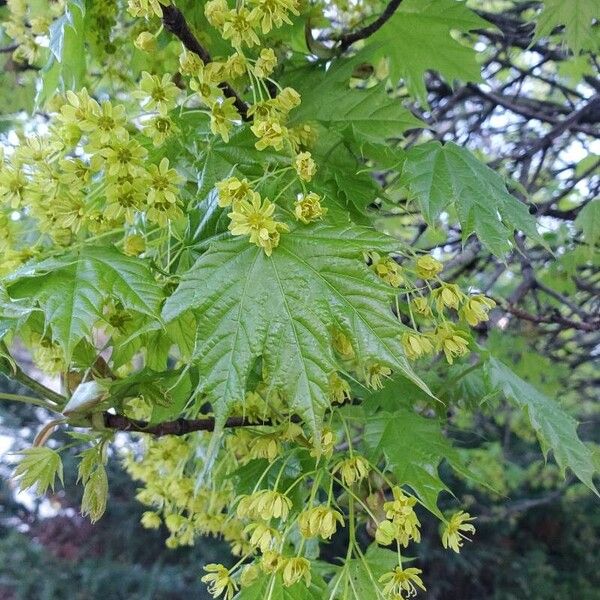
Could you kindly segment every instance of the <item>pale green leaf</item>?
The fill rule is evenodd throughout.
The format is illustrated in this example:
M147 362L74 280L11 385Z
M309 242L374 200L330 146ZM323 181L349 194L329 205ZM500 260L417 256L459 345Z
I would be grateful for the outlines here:
M490 27L490 24L467 7L465 2L453 0L404 0L390 20L370 38L370 44L366 50L374 60L385 57L390 59L390 75L395 84L401 78L410 93L423 104L427 104L427 95L424 79L427 70L436 70L449 84L455 80L466 81L479 81L481 76L475 50L462 44L453 37L452 32L467 33L476 29Z
M500 361L492 357L488 361L486 367L492 386L503 392L507 399L526 412L529 421L536 433L545 457L550 449L553 452L555 459L563 473L569 468L584 484L597 493L593 480L595 470L592 452L579 438L577 432L577 422L561 408L557 402L549 398L518 376L508 367Z
M501 256L512 247L513 230L520 230L532 238L540 241L535 219L529 213L527 207L508 192L503 178L476 158L470 151L453 143L428 142L414 147L407 152L402 174L402 182L417 201L426 220L433 224L442 212L454 205L461 225L463 241L475 232L484 245L497 256Z
M280 575L261 575L257 581L247 588L242 588L236 596L234 600L264 600L268 598L270 600L321 600L327 596L324 582L318 577L312 577L311 585L307 587L303 580L289 587L284 586Z
M390 305L394 291L374 276L365 265L362 254L368 249L393 250L397 242L371 230L359 227L345 228L321 225L300 228L284 236L270 258L245 239L231 239L215 244L183 278L175 293L167 300L163 313L165 320L170 321L189 308L197 308L198 336L195 354L202 380L201 387L211 401L219 423L223 423L232 404L244 399L247 379L257 359L261 356L270 384L285 393L291 408L303 417L312 431L319 431L324 412L329 405L328 378L338 367L331 345L331 330L335 325L345 331L353 342L357 354L364 361L375 360L388 365L423 386L404 356L399 337L403 327L392 315Z
M579 213L575 221L575 225L579 227L583 233L584 240L590 245L594 245L600 242L600 199L594 199L584 206Z
M63 478L63 468L60 456L57 452L46 446L34 447L23 450L17 453L23 457L15 469L14 476L19 482L19 486L21 490L26 490L35 486L37 494L44 494L49 487L54 491L55 482L57 475L62 484Z
M38 305L44 312L46 325L51 329L53 337L63 348L67 359L69 359L77 343L90 335L93 326L102 315L103 302L108 298L118 299L127 309L156 318L163 295L150 270L142 260L124 255L110 247L85 247L80 250L57 258L27 265L6 279L7 292L15 299L27 299L31 305Z
M596 0L544 0L543 9L537 19L535 39L548 36L558 27L564 26L564 37L567 44L576 54L581 50L600 51L600 35L597 22L600 18L600 3ZM596 20L595 28L592 24Z
M438 467L445 458L456 468L460 469L460 457L450 442L443 434L439 421L421 416L410 409L401 409L394 412L383 411L368 417L365 429L364 439L374 458L382 454L399 484L410 486L427 509L442 519L442 515L437 506L438 495L443 491L450 491L439 476Z
M82 516L89 516L92 523L98 521L105 512L108 495L108 481L105 468L99 461L95 468L85 483L81 507Z

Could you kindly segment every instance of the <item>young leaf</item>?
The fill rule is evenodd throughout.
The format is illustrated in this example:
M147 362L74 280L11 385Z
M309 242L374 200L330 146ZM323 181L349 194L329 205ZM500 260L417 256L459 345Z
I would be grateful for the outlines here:
M403 409L393 412L381 412L368 417L365 432L365 443L371 450L373 457L384 456L390 469L394 474L400 485L407 485L412 488L425 507L442 519L442 515L437 506L437 499L440 492L449 490L438 475L438 468L442 460L447 459L455 469L462 471L461 461L459 455L450 442L443 434L438 420L421 417L411 409Z
M540 240L535 219L529 213L527 207L508 192L502 178L478 159L468 150L451 143L428 142L414 147L407 153L402 174L402 180L418 203L426 220L433 224L442 211L454 204L462 229L463 241L475 232L484 245L497 256L502 256L510 249L514 229L520 230L536 240Z
M595 470L592 452L579 438L577 432L577 422L563 410L557 403L540 392L518 376L508 367L500 361L492 357L488 361L486 367L492 386L503 392L507 399L526 412L531 425L535 431L545 456L552 450L556 461L564 474L569 467L579 479L594 492L598 493L593 481Z
M78 342L90 335L93 325L101 317L104 299L111 297L120 300L125 308L150 316L158 316L162 293L151 272L144 262L136 258L125 256L112 247L85 247L78 252L36 263L27 265L7 278L8 293L14 298L27 298L31 305L41 306L45 316L45 321L52 333L53 337L63 348L68 361Z
M105 468L99 461L95 468L85 483L81 507L81 511L83 516L89 515L91 522L93 523L99 520L105 511L108 494L108 482Z
M600 51L600 38L592 23L600 17L600 7L597 0L544 0L544 7L537 21L535 40L549 35L558 27L565 26L564 35L566 42L576 55L583 49L595 52Z
M21 490L27 490L35 485L37 494L44 494L50 486L53 491L57 475L62 484L63 480L63 467L61 459L57 452L45 446L27 448L19 452L23 457L17 466L14 472L14 477L19 480L19 485Z
M464 34L476 29L489 27L491 25L467 7L465 2L458 2L454 0L404 0L390 20L370 38L370 44L366 50L374 61L384 57L390 58L390 76L395 83L402 78L409 92L423 104L427 105L427 93L424 80L424 76L427 70L436 70L450 83L456 79L463 81L477 81L481 79L480 68L476 58L476 52L470 47L463 45L452 36L453 30Z
M594 199L583 207L575 219L575 223L582 231L586 243L592 246L600 242L600 199Z
M363 261L362 253L367 250L392 251L396 243L390 238L360 227L345 228L321 225L297 229L284 237L271 258L245 240L230 239L215 244L183 278L178 288L165 304L163 315L166 321L170 321L189 308L198 308L198 339L195 354L202 378L201 388L209 397L219 423L223 423L232 404L244 398L247 379L256 360L261 356L270 384L287 395L290 407L303 417L313 432L320 430L324 413L329 404L328 387L329 375L338 368L331 344L331 327L340 327L353 341L357 355L364 361L375 360L387 364L426 389L405 359L399 336L403 326L391 315L390 304L393 290L371 274Z

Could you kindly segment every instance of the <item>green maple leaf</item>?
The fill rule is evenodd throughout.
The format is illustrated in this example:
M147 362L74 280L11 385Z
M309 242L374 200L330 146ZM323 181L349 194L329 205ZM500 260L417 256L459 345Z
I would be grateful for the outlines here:
M509 193L502 178L478 159L469 151L452 143L442 145L438 142L429 142L414 147L407 152L401 179L417 202L426 220L433 224L442 212L454 204L462 229L463 240L475 232L483 244L495 255L501 256L510 249L514 229L522 231L532 238L541 242L534 218L530 215L526 206Z
M112 247L85 247L78 251L61 256L26 265L5 279L8 293L15 299L27 299L31 306L39 306L43 311L46 325L50 328L53 337L63 348L68 361L77 343L89 336L93 326L101 316L104 301L109 297L119 299L125 308L155 318L159 315L162 292L146 264L139 259L125 256Z
M311 582L310 586L306 586L304 580L300 581L289 587L284 586L281 575L261 575L256 582L249 586L241 589L239 593L235 596L234 600L264 600L267 598L270 600L321 600L328 596L327 587L322 578L314 575L311 578Z
M55 480L57 476L62 483L63 479L63 467L59 454L55 451L45 446L25 449L18 453L23 457L17 466L14 472L14 477L19 480L19 486L21 490L27 490L35 485L37 494L44 494L49 487L54 491Z
M330 375L339 368L331 345L331 328L338 327L352 340L357 356L363 361L376 361L386 364L427 389L415 375L404 356L399 337L403 327L390 311L393 290L376 277L365 265L362 253L367 250L391 251L398 245L393 240L366 228L317 225L298 229L284 236L271 257L244 239L231 239L216 243L183 278L178 288L165 304L163 315L168 322L189 308L196 308L199 334L194 355L202 376L201 387L212 403L218 424L222 425L232 404L244 399L247 379L257 359L261 357L270 384L287 396L290 408L300 414L313 432L320 432L322 417L329 404L328 383Z
M592 452L579 438L577 432L577 422L561 408L559 404L546 396L518 376L509 367L491 356L485 366L492 386L503 392L507 399L526 412L531 425L535 431L545 457L551 449L563 475L568 467L587 486L596 493L598 492L593 482L593 477L596 471Z
M374 459L383 455L387 462L389 468L394 474L400 485L407 485L412 488L425 507L442 519L442 515L437 506L437 499L440 492L449 490L439 476L438 467L445 458L458 472L465 473L464 467L457 451L443 434L438 420L423 417L407 407L393 412L382 411L367 417L364 440Z
M317 66L308 66L295 72L290 84L300 92L302 100L300 106L291 115L291 124L316 121L329 128L342 132L350 132L355 138L374 143L384 143L387 139L400 136L408 129L421 128L424 124L397 100L389 96L382 85L377 85L367 89L349 88L349 80L364 54L360 53L349 61L338 60L329 70L325 71Z
M464 33L481 28L486 28L491 25L467 7L465 2L458 2L454 0L405 0L389 21L370 38L370 43L366 50L374 60L385 57L390 59L390 75L394 82L403 79L410 94L422 103L427 105L427 95L424 79L426 70L435 70L450 83L455 79L463 81L477 81L481 80L480 67L476 59L476 52L471 48L463 45L452 36L453 31Z
M592 246L600 242L600 199L594 199L586 204L576 217L575 224L582 230L585 241Z
M592 26L593 21L600 19L600 5L597 0L544 0L544 7L537 20L535 40L549 35L558 27L565 26L564 37L566 42L576 55L580 50L600 51L600 33L597 26Z

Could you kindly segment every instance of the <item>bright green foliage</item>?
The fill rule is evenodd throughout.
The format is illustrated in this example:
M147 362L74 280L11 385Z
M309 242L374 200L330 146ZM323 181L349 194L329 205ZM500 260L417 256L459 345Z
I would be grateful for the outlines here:
M600 199L594 199L589 202L580 212L576 218L575 223L582 231L586 243L592 246L600 242Z
M536 33L536 38L548 36L558 27L565 26L564 39L571 50L576 53L582 50L598 51L600 47L600 36L598 32L597 22L600 17L600 6L597 0L544 0L543 9L537 20ZM596 19L596 28L592 27L592 22Z
M37 494L44 494L50 487L53 491L57 475L60 481L63 482L63 466L58 452L46 446L34 447L25 449L19 452L22 457L14 472L14 477L18 479L20 488L24 491L35 486Z
M263 575L254 583L250 586L242 589L240 593L236 598L239 600L263 600L268 597L274 600L320 600L327 592L323 585L319 586L313 582L309 588L301 583L297 583L289 587L285 587L280 577L273 578Z
M526 412L532 427L536 433L545 456L551 449L556 461L564 473L568 467L586 485L592 490L597 491L593 481L595 469L592 451L577 437L577 422L570 416L554 401L538 391L532 386L512 372L506 365L494 358L489 358L487 370L492 387L502 391L507 398Z
M467 7L465 2L452 0L405 0L387 25L370 38L368 52L375 59L384 57L389 59L390 78L394 81L403 80L410 94L426 105L427 100L424 75L427 70L436 70L451 84L453 80L472 81L480 81L480 69L473 49L460 43L452 35L453 30L465 34L475 29L489 27L488 23Z
M497 256L501 256L510 249L513 230L518 229L535 239L539 239L535 220L529 213L526 206L509 193L502 178L476 158L466 149L451 143L430 142L411 149L407 154L403 172L403 181L413 197L417 200L425 218L433 224L442 212L453 206L461 224L463 241L476 232L479 239Z
M194 307L199 316L195 358L203 374L202 390L209 395L220 424L227 415L230 406L244 397L248 376L258 358L262 357L263 367L272 387L289 395L290 407L303 417L313 432L320 431L323 414L329 404L329 377L337 368L331 341L333 327L339 328L351 339L356 353L364 363L380 361L415 381L419 380L406 360L398 336L402 329L390 313L391 288L377 281L361 261L362 252L372 248L392 250L395 244L384 236L359 228L317 226L296 230L283 240L277 252L267 258L260 250L241 243L229 241L214 245L183 278L177 290L167 301L162 316L169 322L183 311Z
M409 485L414 491L427 509L441 517L437 504L438 495L443 491L449 491L439 476L438 468L443 459L448 460L452 466L458 470L462 469L460 458L450 442L443 434L439 421L421 416L410 410L400 410L395 412L381 412L367 418L367 424L365 430L365 441L374 456L383 455L388 465L400 483Z
M63 347L66 359L70 358L77 343L89 336L94 322L102 316L103 303L108 297L116 298L128 309L150 316L158 316L162 293L147 266L135 259L123 255L113 248L89 246L75 252L41 261L17 272L7 279L8 291L15 298L26 298L32 306L38 306L43 309L46 323L56 341Z

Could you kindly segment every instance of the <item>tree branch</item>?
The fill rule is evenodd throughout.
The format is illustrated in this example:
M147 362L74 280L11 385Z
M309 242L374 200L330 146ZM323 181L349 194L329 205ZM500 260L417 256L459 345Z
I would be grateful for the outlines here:
M215 427L215 418L193 419L180 418L176 420L159 423L154 425L142 420L131 419L123 415L107 413L103 413L105 427L115 430L127 432L134 432L150 434L158 437L166 435L171 435L180 436L197 431L214 431ZM225 423L225 428L250 427L256 427L269 426L273 424L271 420L264 420L258 421L250 420L244 417L230 417ZM295 415L291 417L291 421L297 423L301 421L300 417Z
M212 62L211 56L207 49L202 46L190 29L186 19L178 8L171 4L167 6L162 6L163 18L162 18L165 28L179 39L187 50L193 52L199 56L205 64ZM226 97L234 99L234 105L244 120L248 120L248 105L226 81L218 85Z
M340 51L342 52L349 48L352 44L360 40L365 39L372 35L382 27L393 15L403 0L391 0L381 15L369 25L355 32L345 34L340 37L339 42Z

